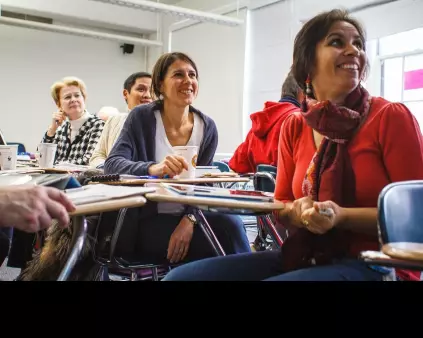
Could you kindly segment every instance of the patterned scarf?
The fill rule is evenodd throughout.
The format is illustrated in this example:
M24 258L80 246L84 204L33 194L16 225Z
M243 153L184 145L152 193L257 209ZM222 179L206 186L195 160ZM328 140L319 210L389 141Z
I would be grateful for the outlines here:
M351 164L348 152L348 144L366 119L370 108L370 97L368 92L360 86L349 94L343 106L338 106L329 101L318 102L314 104L310 102L308 111L302 113L308 125L325 137L312 159L306 173L302 188L304 196L308 196L315 201L325 201L330 200L343 207L353 207L355 203L355 176ZM335 228L322 235L316 235L301 227L291 234L282 246L283 267L287 271L309 266L312 259L318 264L328 264L335 258L348 256L349 241L347 232Z

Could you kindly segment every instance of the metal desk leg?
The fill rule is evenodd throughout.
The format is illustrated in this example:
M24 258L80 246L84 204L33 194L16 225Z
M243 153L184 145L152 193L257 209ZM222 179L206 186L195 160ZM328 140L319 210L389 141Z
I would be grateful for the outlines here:
M221 245L212 230L201 210L197 210L198 219L199 219L198 225L201 229L215 252L217 256L224 256L226 255Z
M76 264L82 252L83 248L87 235L87 224L85 216L76 216L72 218L73 233L71 247L72 248L67 261L65 265L58 278L58 281L64 281L68 280L69 276Z
M284 240L280 236L278 231L274 225L269 215L268 214L263 216L258 216L263 218L261 218L262 225L267 232L271 237L273 241L276 245L278 249L282 246Z

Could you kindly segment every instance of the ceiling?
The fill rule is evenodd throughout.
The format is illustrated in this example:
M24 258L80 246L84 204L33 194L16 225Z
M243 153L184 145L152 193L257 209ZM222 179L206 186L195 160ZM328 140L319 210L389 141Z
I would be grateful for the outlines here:
M155 0L150 0L148 1L159 2L165 4L173 5L179 3L177 2L181 2L181 0L157 0L159 1Z

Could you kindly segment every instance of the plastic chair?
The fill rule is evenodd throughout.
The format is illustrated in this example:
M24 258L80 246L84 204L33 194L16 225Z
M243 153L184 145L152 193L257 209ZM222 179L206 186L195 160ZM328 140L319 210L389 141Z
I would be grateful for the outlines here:
M406 242L419 243L423 244L423 229L422 225L423 221L423 180L417 181L409 181L392 183L385 187L379 195L378 204L378 217L379 239L381 246L389 243ZM365 251L360 254L360 258L371 265L380 265L406 269L417 270L423 271L423 262L402 259L392 258L379 251Z
M274 174L275 178L276 177L277 169L277 167L275 166L264 164L260 164L258 165L257 166L257 172L268 172Z
M228 164L222 161L214 161L213 164L213 166L217 166L220 171L223 172L230 172L231 170ZM231 182L233 183L224 183L216 184L216 186L229 189L239 185L239 183L235 182ZM242 177L250 177L249 173L245 175L239 175ZM243 184L243 188L245 189L248 183L248 182Z
M214 161L213 164L213 166L217 166L220 171L223 172L228 172L230 171L230 167L226 163L219 161Z
M177 265L170 265L165 262L148 262L141 257L120 255L116 251L118 241L124 222L128 208L123 208L116 212L110 212L102 214L94 236L96 240L96 244L94 248L93 255L95 262L107 268L110 275L118 276L123 280L137 281L146 280L158 281L163 278L170 269ZM107 223L101 221L106 219Z
M276 183L276 172L277 168L275 166L267 165L258 165L257 168L256 173L253 178L255 190L259 190L269 192L274 192Z
M383 244L393 242L405 242L410 241L423 243L423 227L421 226L423 222L423 180L421 181L411 181L394 183L389 185L383 189L379 197L378 206L378 211L379 225L381 233L381 240Z
M24 144L15 142L7 142L7 145L18 145L18 153L24 153L26 152L26 148L25 148Z

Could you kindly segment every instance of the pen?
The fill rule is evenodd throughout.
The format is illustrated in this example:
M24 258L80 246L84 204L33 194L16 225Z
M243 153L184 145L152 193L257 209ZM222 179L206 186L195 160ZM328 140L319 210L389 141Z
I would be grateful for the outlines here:
M119 175L119 178L122 179L129 179L127 180L134 179L158 179L158 177L156 176L148 176L150 175L142 176L132 175L128 175L122 174L124 175Z
M326 209L321 209L319 210L319 214L329 217L332 217L334 214L334 212L332 208L328 208Z

